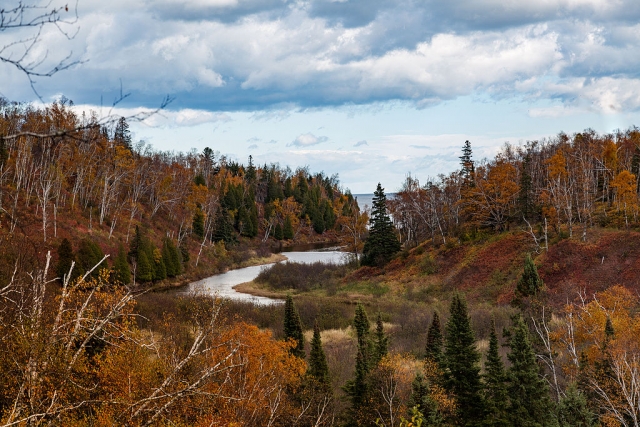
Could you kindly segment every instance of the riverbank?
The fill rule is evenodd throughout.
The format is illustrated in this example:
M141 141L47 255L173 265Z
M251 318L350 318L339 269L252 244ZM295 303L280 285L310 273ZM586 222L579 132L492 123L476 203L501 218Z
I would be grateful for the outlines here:
M188 285L191 283L202 280L217 274L220 274L237 269L271 264L287 260L286 256L280 253L273 253L266 257L252 257L242 262L231 265L223 271L209 271L201 269L195 271L187 272L179 277L169 280L168 278L160 283L154 285L151 289L152 292L161 292L179 289Z
M255 281L251 281L243 283L231 287L237 292L254 296L271 298L276 299L283 299L287 296L287 292L281 291L276 291L268 289L262 288Z

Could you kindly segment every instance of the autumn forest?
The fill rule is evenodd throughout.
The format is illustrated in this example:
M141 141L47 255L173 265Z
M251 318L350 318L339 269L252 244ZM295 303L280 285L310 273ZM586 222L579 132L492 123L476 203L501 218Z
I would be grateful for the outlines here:
M92 111L80 112L65 98L44 108L0 100L0 424L8 426L404 426L638 426L640 422L640 271L637 267L640 256L640 131L635 128L602 135L591 130L503 147L493 159L474 159L472 141L461 142L459 169L436 177L408 176L403 183L380 183L367 210L333 174L276 164L239 163L214 151L162 152L132 138L128 123L136 117L101 117ZM282 261L282 248L310 244L339 247L346 253L342 264L278 263L241 289L283 302L264 306L198 294L176 293L191 282L233 269Z

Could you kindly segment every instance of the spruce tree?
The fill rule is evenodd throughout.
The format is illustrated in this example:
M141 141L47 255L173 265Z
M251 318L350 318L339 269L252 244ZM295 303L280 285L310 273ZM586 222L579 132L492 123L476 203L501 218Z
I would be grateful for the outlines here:
M75 262L75 257L72 246L70 242L67 238L64 238L58 247L57 251L58 257L58 261L56 265L56 273L58 278L62 282L66 276L70 273L70 269L73 262ZM71 273L73 278L77 277L78 271L77 265Z
M359 425L357 421L364 405L368 401L369 387L370 359L370 349L369 334L370 324L365 310L362 304L358 303L355 314L354 321L354 327L357 337L357 350L355 372L354 378L348 381L343 388L351 402L350 417L350 423L347 425Z
M400 251L401 247L395 232L395 228L387 212L386 201L386 197L380 183L378 183L373 199L372 204L371 216L369 220L369 235L365 241L363 251L362 264L368 266L381 266L387 263L396 253Z
M223 241L226 244L232 243L236 240L235 236L235 232L232 224L229 217L229 213L223 202L219 207L215 219L215 226L212 240L215 242Z
M486 402L487 416L485 425L488 427L506 427L510 426L507 410L508 397L506 387L506 373L504 364L499 354L499 345L494 322L492 322L492 329L490 334L489 347L486 359L484 380L485 386L485 398Z
M540 374L540 369L536 360L536 356L531 343L528 329L521 317L517 316L514 321L509 344L510 350L508 356L511 366L508 371L508 382L507 391L510 398L510 402L508 410L511 424L526 427L536 427L557 426L557 420L547 384Z
M295 308L292 296L288 294L285 301L284 324L284 336L285 340L293 339L296 345L290 349L291 354L303 359L305 358L304 343L304 336L300 318L298 313Z
M432 320L427 333L427 340L425 352L425 358L429 359L441 365L442 359L443 338L441 325L438 313L434 312Z
M373 345L372 365L376 365L383 357L387 355L388 351L389 339L386 335L384 331L381 313L379 312L377 316L375 333Z
M290 216L286 215L284 222L283 231L283 235L284 239L290 240L294 238L294 232L292 222Z
M599 425L597 416L588 408L586 397L580 391L575 383L571 383L567 389L564 397L558 402L558 419L560 427L595 427Z
M129 284L131 280L131 274L129 264L127 261L126 253L124 247L120 243L118 252L114 262L113 268L114 270L116 280L121 283L125 285Z
M522 297L527 297L534 296L543 288L543 282L538 273L535 265L529 253L527 254L525 260L524 271L517 284L516 291L517 296Z
M313 337L311 343L309 362L307 373L317 381L321 386L330 387L330 378L328 365L322 345L320 330L317 322L315 321Z
M148 282L153 280L154 271L151 262L148 258L146 251L140 251L138 254L137 259L136 278L143 282Z
M283 230L280 224L278 223L277 223L274 230L274 238L279 241L283 239Z
M459 158L461 162L461 175L465 186L473 186L473 177L475 172L474 163L472 158L472 154L471 143L466 139L462 150L462 154Z
M444 376L445 388L456 397L457 405L456 416L459 424L465 426L478 426L482 424L484 417L484 403L481 392L480 371L479 363L480 356L475 346L475 340L467 310L466 303L459 294L454 294L450 309L450 317L446 326L444 361Z
M98 245L88 238L85 238L80 241L76 255L78 266L78 274L83 275L96 266L101 261L104 256L104 254ZM106 264L101 264L92 271L90 277L98 277L99 271L106 267Z
M195 235L201 238L205 237L204 236L204 218L205 220L204 214L200 208L198 207L195 212L193 217L192 224L192 230Z
M354 328L356 331L358 344L358 348L363 350L363 354L368 360L368 349L369 343L368 339L369 335L370 325L364 306L359 302L356 307L355 315L354 320Z

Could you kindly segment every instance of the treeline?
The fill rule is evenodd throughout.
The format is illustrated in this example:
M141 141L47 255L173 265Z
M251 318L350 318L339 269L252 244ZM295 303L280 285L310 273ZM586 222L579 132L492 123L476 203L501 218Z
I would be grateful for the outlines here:
M389 207L404 244L415 245L426 240L443 243L452 238L467 239L481 229L502 231L513 225L526 225L540 244L552 233L573 236L577 228L584 239L590 226L632 227L638 224L639 216L640 130L634 127L622 132L601 135L590 129L570 136L562 133L556 137L539 141L531 141L517 147L507 144L493 160L474 161L471 144L467 141L462 150L460 171L427 179L421 184L417 178L409 176Z
M190 256L197 266L203 252L212 250L214 243L222 242L227 246L243 241L260 243L271 239L309 241L328 231L330 240L353 235L353 230L344 227L360 215L356 202L349 192L342 193L337 175L312 174L306 169L291 170L275 164L256 166L250 157L247 166L230 160L208 148L200 152L163 152L154 150L143 142L133 143L126 118L105 124L93 113L76 114L69 101L63 100L45 108L10 103L2 98L0 102L0 222L3 236L23 235L35 244L57 250L62 238L68 238L77 251L82 238L93 238L103 251L115 254L120 244L126 247L132 267L140 259L129 248L137 226L148 231L147 237L161 253L167 237L175 247L181 248L183 261Z

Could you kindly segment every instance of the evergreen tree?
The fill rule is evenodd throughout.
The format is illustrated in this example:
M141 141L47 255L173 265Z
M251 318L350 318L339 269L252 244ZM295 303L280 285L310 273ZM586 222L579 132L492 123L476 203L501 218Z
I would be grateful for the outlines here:
M200 186L205 186L206 188L206 181L202 173L198 173L194 178L193 182L194 182L195 185Z
M434 361L440 365L442 361L442 355L443 339L440 320L437 312L434 312L433 318L427 333L427 341L426 346L425 357Z
M216 242L222 241L226 244L232 243L236 241L233 225L231 224L228 211L223 202L219 207L216 215L215 222L215 226L213 236L213 241Z
M487 416L485 425L488 427L506 427L510 426L507 410L508 397L506 387L506 374L504 364L499 354L499 345L494 322L492 322L492 329L490 334L489 347L486 359L485 368L485 398L486 402Z
M370 325L364 306L359 302L356 307L355 315L354 320L354 328L356 331L358 344L358 348L363 350L363 354L367 359L369 354L368 348L369 344L368 337L369 337Z
M165 261L161 254L161 251L156 248L152 248L152 252L151 258L153 261L153 280L163 280L167 278L167 273Z
M64 238L58 247L57 251L58 257L58 261L56 265L56 273L61 282L63 281L65 277L69 274L72 263L75 262L75 257L72 246L70 242L67 238ZM78 274L78 270L77 265L71 273L72 274L71 279L75 278Z
M461 162L461 175L463 179L465 186L473 186L473 178L475 171L474 162L472 159L472 151L470 142L466 139L462 150L462 154L459 158Z
M83 275L90 270L100 262L104 256L104 254L98 245L88 238L85 238L80 241L76 256L78 265L78 274ZM99 271L106 267L103 263L101 265L94 269L90 276L91 277L98 277Z
M429 385L426 381L422 373L418 372L412 383L412 390L408 404L408 408L412 408L416 408L420 414L420 420L424 426L433 427L439 427L444 425L444 420L441 414L438 410L437 404L430 395ZM410 409L409 414L411 417L413 411Z
M386 203L386 197L380 183L378 183L372 203L371 217L369 221L370 226L369 235L365 241L363 251L362 264L370 266L381 266L387 263L396 253L400 251L401 247L395 232L395 228L387 212Z
M283 238L283 230L280 224L278 223L277 223L274 230L274 238L277 240L282 240Z
M251 185L254 185L257 177L255 166L254 167L252 156L250 155L248 161L249 159L248 165L246 169L244 177L245 181Z
M139 251L136 261L137 266L136 271L136 278L143 282L148 282L153 280L153 276L154 272L151 262L147 256L146 251Z
M317 322L315 321L313 337L311 342L311 346L309 360L309 366L307 372L311 377L315 378L316 381L323 386L330 387L330 378L328 365L322 345L320 330Z
M484 418L484 403L481 393L480 371L479 364L480 356L475 346L475 340L467 310L466 303L459 294L454 294L450 309L450 317L446 326L444 361L445 388L457 399L457 422L463 426L480 426Z
M535 265L529 253L527 254L525 260L524 270L522 275L517 284L516 291L517 296L524 297L534 296L543 288L543 282L538 273Z
M353 379L348 381L343 388L351 402L350 417L350 421L349 425L358 425L358 418L363 409L363 407L368 400L369 394L370 353L369 331L370 325L366 312L362 304L358 303L355 314L354 321L354 328L356 331L358 346L356 358L355 374Z
M294 232L292 223L291 219L289 215L288 214L285 218L284 222L283 231L283 235L284 239L290 240L294 238Z
M597 417L588 407L586 397L580 391L575 383L571 383L567 389L564 397L558 402L558 419L560 427L595 427L599 425Z
M131 274L129 264L127 261L126 253L123 245L120 243L118 252L116 257L114 263L113 267L116 280L121 283L125 285L129 284L131 280Z
M387 355L388 351L389 339L386 335L384 331L383 324L380 311L377 316L375 334L374 338L372 360L372 364L375 365L385 356Z
M138 225L136 225L134 235L130 243L130 249L128 253L128 257L131 262L137 262L138 257L140 250L144 247L143 239L143 235Z
M171 239L167 237L163 238L162 258L164 261L166 269L167 277L174 277L180 275L182 272L182 259L180 251L176 247Z
M510 351L508 355L511 366L508 371L508 382L507 391L510 398L509 413L511 425L516 425L526 427L534 427L557 426L557 422L553 405L551 401L547 384L540 374L540 370L536 360L536 356L530 341L528 328L520 316L516 316L509 343Z
M116 124L114 135L114 139L116 143L125 147L130 151L132 150L132 140L131 135L128 124L125 117L121 117Z
M204 236L204 218L205 220L204 214L200 208L198 207L195 212L193 217L192 226L192 230L195 235L201 238L205 237Z
M303 359L305 358L304 343L304 336L300 318L298 313L295 308L292 296L288 294L285 301L284 324L284 336L285 340L293 339L296 344L290 351L293 355Z

